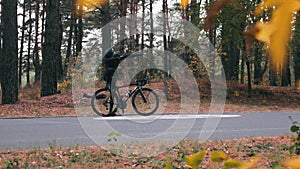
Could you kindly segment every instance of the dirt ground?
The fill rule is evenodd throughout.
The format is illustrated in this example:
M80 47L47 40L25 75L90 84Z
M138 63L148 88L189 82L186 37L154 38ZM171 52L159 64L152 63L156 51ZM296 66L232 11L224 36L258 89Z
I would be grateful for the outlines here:
M252 97L248 97L247 86L245 85L240 85L232 83L227 83L227 93L225 105L224 112L300 112L300 90L294 87L277 87L253 86ZM91 100L82 98L75 99L74 95L80 98L84 91L81 93L72 94L72 90L70 86L61 90L62 93L51 96L40 98L39 95L39 87L34 85L21 90L19 96L20 100L17 104L11 105L4 105L0 104L0 118L31 117L63 116L75 116L77 115L74 107L77 107L84 104L77 102L84 102L85 106L89 107L90 101ZM173 82L168 82L168 97L166 103L163 105L161 104L164 108L162 113L177 113L180 108L180 93L177 85ZM207 82L199 82L200 100L200 104L198 112L203 113L208 112L211 104L211 95L210 97L211 90ZM164 84L160 82L156 83L152 83L147 87L160 90L164 90ZM190 112L187 108L186 112ZM89 92L94 90L90 90Z

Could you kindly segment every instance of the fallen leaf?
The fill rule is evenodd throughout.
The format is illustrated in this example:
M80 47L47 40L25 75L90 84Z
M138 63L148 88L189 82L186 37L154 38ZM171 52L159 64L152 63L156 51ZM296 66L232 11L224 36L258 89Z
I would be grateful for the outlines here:
M285 162L284 163L285 166L291 169L300 169L300 157L295 158L291 159L290 159Z
M200 164L202 161L205 154L205 150L202 150L196 154L191 155L189 156L185 156L185 161L186 159L187 166L189 166L193 169L197 169Z
M219 151L213 151L211 154L211 161L214 162L221 162L225 160L226 158L227 160L228 155L223 152Z

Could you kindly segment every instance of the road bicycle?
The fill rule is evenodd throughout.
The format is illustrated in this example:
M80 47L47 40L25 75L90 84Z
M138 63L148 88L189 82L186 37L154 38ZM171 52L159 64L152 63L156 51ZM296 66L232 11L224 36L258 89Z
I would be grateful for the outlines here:
M127 106L127 102L131 97L131 102L133 109L136 113L140 115L147 116L151 115L155 113L159 106L159 99L157 94L151 89L143 86L149 83L149 79L147 76L146 78L138 80L128 85L118 86L112 87L111 89L106 87L106 88L99 89L92 95L84 94L84 97L87 97L91 98L91 105L93 110L97 115L106 117L112 115L114 116L116 111L121 108L123 114ZM120 91L121 88L129 87L134 86L134 88L128 90L125 94Z

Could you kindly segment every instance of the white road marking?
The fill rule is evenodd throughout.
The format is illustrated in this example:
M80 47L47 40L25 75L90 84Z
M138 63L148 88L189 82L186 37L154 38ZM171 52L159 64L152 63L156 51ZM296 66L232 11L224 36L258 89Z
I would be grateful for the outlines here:
M133 115L129 115L110 117L97 117L93 119L96 120L157 120L155 119L162 120L167 120L186 119L198 119L217 118L238 118L242 116L240 115L233 115L223 114L219 115L213 114L181 114L179 115L155 115L147 116Z

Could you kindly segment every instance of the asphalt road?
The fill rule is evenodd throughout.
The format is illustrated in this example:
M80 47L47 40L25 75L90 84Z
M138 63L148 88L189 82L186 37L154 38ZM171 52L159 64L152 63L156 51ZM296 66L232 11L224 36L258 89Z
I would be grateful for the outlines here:
M296 121L300 122L300 113L250 113L226 114L220 118L203 115L189 115L178 117L172 115L149 118L145 118L138 116L126 116L126 118L121 117L107 118L84 117L80 118L74 117L18 119L0 119L0 150L11 149L27 149L48 147L54 145L64 147L79 145L87 146L87 145L106 144L110 138L117 137L119 142L131 140L138 141L155 141L156 139L160 141L172 141L184 138L195 140L195 141L203 139L203 136L207 136L209 140L228 139L257 136L274 136L282 134L290 134L289 129L292 123L289 118L290 115ZM120 133L121 136L117 136L116 133ZM218 127L215 130L214 125ZM217 123L213 125L209 124Z

